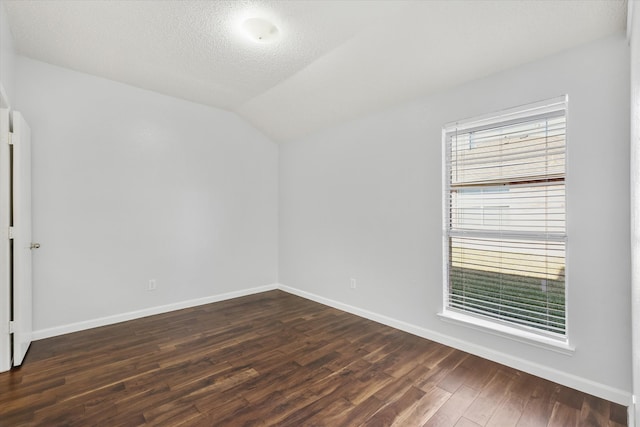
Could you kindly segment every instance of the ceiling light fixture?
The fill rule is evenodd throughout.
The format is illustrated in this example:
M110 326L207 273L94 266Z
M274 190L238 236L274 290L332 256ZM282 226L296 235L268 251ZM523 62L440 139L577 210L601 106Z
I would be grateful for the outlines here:
M272 42L278 38L280 31L273 23L266 19L260 18L248 18L241 24L241 28L248 37L255 42L262 43L267 43Z

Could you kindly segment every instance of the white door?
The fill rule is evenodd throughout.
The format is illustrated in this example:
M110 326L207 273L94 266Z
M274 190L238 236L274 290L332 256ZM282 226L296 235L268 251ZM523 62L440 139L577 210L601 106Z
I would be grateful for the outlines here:
M17 366L21 364L31 342L32 330L32 265L31 250L37 245L32 245L31 234L31 155L30 130L21 113L13 111L12 116L13 178L12 196L13 222L13 349L13 365Z
M10 193L11 189L9 135L9 108L0 108L0 372L8 371L11 366L11 338L9 328L11 305L11 288L10 275L11 261L9 236L10 216Z

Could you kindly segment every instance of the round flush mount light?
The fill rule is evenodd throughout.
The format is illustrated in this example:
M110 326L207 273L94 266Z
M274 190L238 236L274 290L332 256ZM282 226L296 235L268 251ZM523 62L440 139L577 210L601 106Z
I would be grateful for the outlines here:
M280 31L271 21L261 18L250 18L242 21L241 27L244 33L252 40L259 43L267 43L275 41L279 36Z

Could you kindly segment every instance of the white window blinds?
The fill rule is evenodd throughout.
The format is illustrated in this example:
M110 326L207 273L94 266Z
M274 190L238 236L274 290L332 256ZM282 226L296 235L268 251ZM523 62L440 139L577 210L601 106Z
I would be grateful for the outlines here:
M445 149L445 273L445 308L458 311L546 335L566 337L565 257L566 239L565 210L566 96L504 113L496 117L453 124L444 129Z

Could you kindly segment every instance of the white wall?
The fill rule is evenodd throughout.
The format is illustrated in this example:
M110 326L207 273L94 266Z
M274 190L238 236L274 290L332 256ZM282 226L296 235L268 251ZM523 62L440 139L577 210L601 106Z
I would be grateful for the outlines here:
M14 73L15 51L6 13L4 2L0 1L0 85L4 91L6 96L11 103L15 97L14 80Z
M631 249L632 271L632 306L633 356L633 392L637 399L640 395L640 5L636 2L629 2L631 45L631 151L631 174L631 196L630 200L631 206ZM640 405L636 404L635 411L636 424L640 426Z
M277 175L278 147L234 114L176 99L17 56L16 81L19 96L14 108L23 112L32 129L33 159L33 236L42 246L34 255L34 327L36 331L193 299L240 291L277 282ZM149 292L144 288L151 278L157 279L157 291Z
M280 282L311 295L401 322L426 336L438 337L503 361L627 405L631 389L629 207L629 51L622 34L456 88L401 107L349 123L317 135L280 146ZM568 131L568 272L570 342L577 350L570 356L445 322L436 317L442 306L442 222L441 127L446 123L561 95L569 94ZM357 278L357 289L349 289L349 278Z

